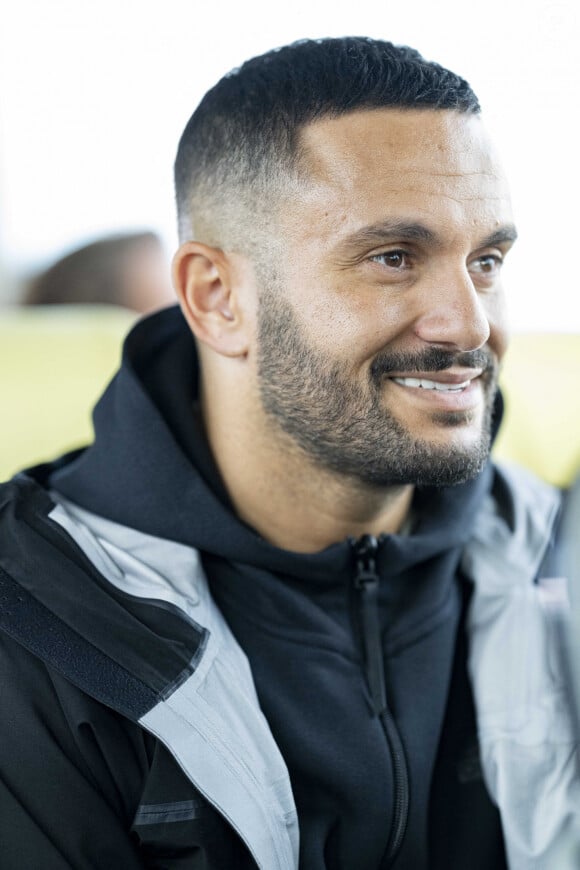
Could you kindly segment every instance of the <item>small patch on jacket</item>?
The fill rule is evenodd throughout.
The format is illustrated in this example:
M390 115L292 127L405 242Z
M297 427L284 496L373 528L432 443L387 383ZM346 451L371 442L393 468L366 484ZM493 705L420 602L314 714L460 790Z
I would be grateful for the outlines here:
M156 804L143 804L138 808L133 822L133 826L153 825L167 823L188 821L196 818L200 815L203 805L202 800L188 800L168 803Z
M457 763L457 776L460 783L465 784L482 780L482 772L479 749L479 746L475 743L468 747L463 756Z

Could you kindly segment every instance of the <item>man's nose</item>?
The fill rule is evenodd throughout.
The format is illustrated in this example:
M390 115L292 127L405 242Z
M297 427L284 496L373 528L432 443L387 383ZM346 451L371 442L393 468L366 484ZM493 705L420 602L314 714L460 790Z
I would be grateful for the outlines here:
M450 346L461 351L475 350L486 343L490 335L490 325L482 294L478 293L467 270L463 269L439 277L426 292L423 311L415 323L415 332L422 341Z

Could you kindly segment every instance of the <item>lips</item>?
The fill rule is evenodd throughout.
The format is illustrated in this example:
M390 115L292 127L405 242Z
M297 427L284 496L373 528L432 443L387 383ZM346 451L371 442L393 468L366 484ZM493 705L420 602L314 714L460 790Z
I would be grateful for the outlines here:
M392 377L393 381L405 387L416 388L426 390L433 390L439 392L460 392L469 387L474 377L458 383L439 381L425 378L407 377Z
M410 388L428 390L440 392L459 392L468 388L474 381L482 376L484 369L480 367L475 368L460 366L455 366L442 370L420 371L406 372L401 370L389 373L389 378L399 385Z
M388 378L400 395L405 395L414 407L445 412L472 411L484 402L487 389L487 369L462 366L454 366L448 369L436 371L419 371L407 372L399 370L389 374Z

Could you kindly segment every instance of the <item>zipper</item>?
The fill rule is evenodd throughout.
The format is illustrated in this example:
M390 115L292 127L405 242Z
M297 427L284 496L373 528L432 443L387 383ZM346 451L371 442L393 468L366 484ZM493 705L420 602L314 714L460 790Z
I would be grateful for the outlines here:
M386 852L383 863L390 867L401 846L407 825L409 806L409 783L407 765L403 745L394 720L388 706L381 634L379 603L379 577L376 565L376 559L379 543L373 535L365 535L351 542L355 557L355 568L353 582L357 621L364 653L365 672L374 714L380 718L387 740L392 760L394 801L393 820Z

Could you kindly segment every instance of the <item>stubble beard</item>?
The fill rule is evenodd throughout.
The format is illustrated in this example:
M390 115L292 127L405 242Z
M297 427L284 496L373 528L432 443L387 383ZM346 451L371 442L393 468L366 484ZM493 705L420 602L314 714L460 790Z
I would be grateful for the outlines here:
M258 380L262 405L266 413L307 456L329 471L354 479L374 488L411 484L430 486L457 485L475 477L485 465L490 451L493 402L497 387L497 360L487 349L456 355L433 347L420 355L385 353L376 357L369 370L368 391L353 381L341 365L312 348L305 336L292 307L283 297L281 289L268 289L261 292L259 310ZM451 444L442 446L413 435L398 421L385 405L383 397L384 379L390 371L438 371L452 365L483 368L481 379L486 403L479 438L471 446L459 448ZM472 411L432 413L432 421L450 429L472 423Z

